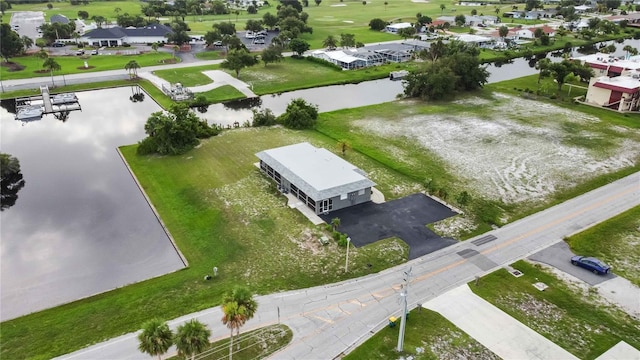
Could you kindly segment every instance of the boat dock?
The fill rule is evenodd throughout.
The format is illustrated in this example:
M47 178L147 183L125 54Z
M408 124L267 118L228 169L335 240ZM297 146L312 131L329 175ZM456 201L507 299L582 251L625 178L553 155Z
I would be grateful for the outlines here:
M14 99L16 102L16 119L24 121L37 120L41 119L43 115L52 114L60 119L66 119L70 111L82 110L81 106L75 93L66 93L51 95L48 86L45 85L40 87L41 95Z

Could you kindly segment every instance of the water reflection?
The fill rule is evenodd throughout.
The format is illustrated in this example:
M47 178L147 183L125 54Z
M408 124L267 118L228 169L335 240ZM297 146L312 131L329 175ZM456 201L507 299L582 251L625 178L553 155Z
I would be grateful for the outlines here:
M134 143L144 138L144 124L150 113L161 110L154 102L132 103L127 101L132 91L129 87L77 93L83 111L72 112L64 123L49 115L23 126L4 107L0 110L1 140L2 152L10 153L20 160L22 174L30 183L20 191L20 199L10 208L1 212L0 245L0 319L4 320L169 272L183 267L181 260L146 202L116 150L117 146Z
M21 172L20 163L18 159L10 154L0 153L0 211L3 211L9 208L15 204L18 198L18 193L25 185L25 181Z

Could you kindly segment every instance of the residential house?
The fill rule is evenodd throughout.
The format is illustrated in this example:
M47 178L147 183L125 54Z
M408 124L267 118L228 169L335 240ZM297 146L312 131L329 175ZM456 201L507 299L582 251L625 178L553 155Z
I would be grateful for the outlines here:
M591 78L587 94L585 98L586 103L602 106L618 111L640 111L640 74L635 74L631 76L627 75L612 77L603 76Z
M261 171L276 182L280 191L291 194L308 206L316 214L325 214L336 210L371 201L371 190L375 183L368 179L363 171L340 157L323 148L317 148L305 142L262 151L256 154L260 161L259 166Z
M399 33L397 32L401 29L412 27L414 26L412 24L407 22L402 22L404 23L399 23L391 24L386 26L385 31L389 32L390 33Z
M460 34L455 36L455 39L470 44L477 46L481 48L492 48L496 45L496 40L495 38L477 35L467 34Z
M594 72L595 77L599 77L606 76L610 77L623 76L632 76L640 73L640 56L635 56L628 59L620 59L612 55L599 53L571 58L574 60L579 61L590 66Z
M94 46L121 46L125 44L163 43L167 41L166 35L172 32L170 27L160 24L151 24L141 28L129 27L125 28L121 27L100 28L87 32L81 37L81 41L88 43Z
M535 37L535 32L538 28L542 29L543 33L549 36L550 37L554 37L555 35L555 29L552 28L546 25L538 27L532 27L524 29L525 28L517 30L517 34L519 38L534 39Z

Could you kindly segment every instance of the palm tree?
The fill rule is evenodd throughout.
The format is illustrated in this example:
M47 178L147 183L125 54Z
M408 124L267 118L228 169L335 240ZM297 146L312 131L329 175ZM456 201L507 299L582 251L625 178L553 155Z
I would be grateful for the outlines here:
M192 360L194 359L195 355L202 352L209 343L209 337L211 336L211 332L206 325L193 318L192 320L178 327L175 336L174 341L179 355L187 357L190 356Z
M335 37L332 35L328 35L326 39L323 42L323 46L331 50L335 49L337 45L337 41Z
M141 68L140 67L136 60L130 60L125 66L125 71L126 69L129 73L130 78L137 78L137 69Z
M157 42L154 42L151 46L152 50L157 53L158 51L159 46Z
M29 37L25 35L21 37L22 42L24 46L25 51L29 50L34 44L34 40Z
M53 72L61 70L61 67L54 59L50 57L48 57L43 63L43 68L44 68L50 72L53 86L55 86L55 84L53 78Z
M44 67L44 60L46 60L49 56L47 52L43 49L42 49L35 54L36 57L42 60L43 60L43 62L42 66Z
M441 14L443 13L446 7L444 4L442 4L440 5L441 13Z
M153 319L143 324L142 331L138 336L139 342L139 350L152 356L157 355L159 360L161 360L161 355L167 352L172 344L173 335L167 324L163 321L158 319Z
M340 226L341 222L340 218L338 217L331 219L331 224L334 232L335 231L336 231L339 226Z
M239 335L240 329L244 324L254 316L258 306L257 302L253 299L253 295L246 287L236 286L233 290L225 296L222 307L224 314L222 320L223 324L227 326L230 330L231 339L230 340L230 359L232 358L233 344L233 330L236 330L237 336Z
M630 45L625 45L622 50L626 52L626 58L629 58L630 55L634 55L637 54L637 49Z
M384 2L385 10L387 9L388 2L386 1Z
M173 56L174 60L176 58L176 54L180 49L181 48L177 45L175 45L172 47L173 51Z

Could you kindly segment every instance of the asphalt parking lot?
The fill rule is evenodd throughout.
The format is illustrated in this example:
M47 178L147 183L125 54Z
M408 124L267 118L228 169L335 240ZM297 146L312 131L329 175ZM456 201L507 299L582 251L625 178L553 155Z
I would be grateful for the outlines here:
M395 236L400 238L410 246L409 259L414 259L456 243L454 239L440 237L426 227L426 225L458 214L446 206L421 193L379 204L370 202L338 210L321 216L327 223L331 223L331 219L340 217L339 231L348 235L355 246L362 246L373 243L379 240Z
M597 275L584 268L572 265L571 262L571 257L575 255L570 249L567 243L563 241L561 241L541 251L529 256L529 259L534 261L543 263L554 267L583 281L590 285L594 286L616 277L616 275L612 273L601 275Z

